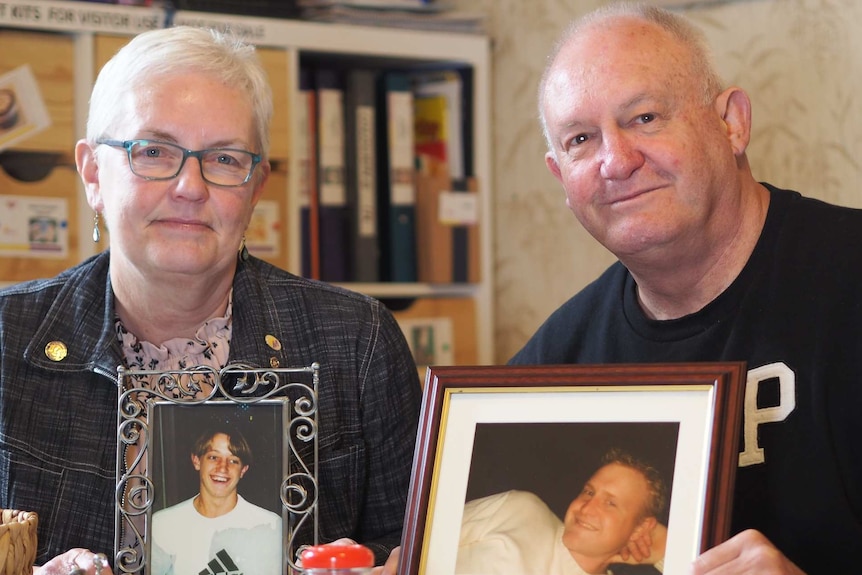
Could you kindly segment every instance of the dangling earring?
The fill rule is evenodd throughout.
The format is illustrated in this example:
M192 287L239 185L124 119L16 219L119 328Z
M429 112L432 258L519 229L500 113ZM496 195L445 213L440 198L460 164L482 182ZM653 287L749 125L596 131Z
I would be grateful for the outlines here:
M240 260L245 261L249 259L250 255L248 250L246 246L246 239L244 234L243 234L239 251L239 256Z
M94 243L99 243L100 241L99 214L97 210L94 214L94 223L93 232L92 236Z

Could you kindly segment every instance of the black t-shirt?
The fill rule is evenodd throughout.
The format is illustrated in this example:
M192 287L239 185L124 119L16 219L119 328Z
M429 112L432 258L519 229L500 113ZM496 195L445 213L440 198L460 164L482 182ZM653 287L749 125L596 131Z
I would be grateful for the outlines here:
M699 312L675 320L659 321L646 318L638 304L634 279L619 261L553 313L510 363L515 364L618 363L721 361L747 361L748 388L733 509L733 532L753 527L761 531L789 558L810 575L856 572L859 561L854 551L862 544L862 210L839 207L770 186L771 201L763 232L746 266L728 289Z

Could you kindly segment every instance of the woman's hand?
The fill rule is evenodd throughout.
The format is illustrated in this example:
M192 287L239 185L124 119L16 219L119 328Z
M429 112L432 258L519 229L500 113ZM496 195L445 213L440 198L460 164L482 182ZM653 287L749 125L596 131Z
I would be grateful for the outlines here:
M100 553L95 553L87 549L79 548L74 548L52 559L40 567L34 567L33 571L34 575L106 575L110 573L109 563L105 555Z

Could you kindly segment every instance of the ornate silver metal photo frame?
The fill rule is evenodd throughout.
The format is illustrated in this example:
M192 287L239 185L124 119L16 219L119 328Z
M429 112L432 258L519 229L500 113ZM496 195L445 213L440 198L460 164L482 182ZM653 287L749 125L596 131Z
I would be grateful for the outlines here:
M281 516L282 574L299 572L297 561L299 542L318 544L317 496L318 418L319 367L316 363L306 367L262 369L240 364L231 364L219 370L205 366L169 371L131 371L122 367L118 369L119 394L117 429L115 572L125 574L154 575L152 541L153 514L176 501L187 481L176 478L195 461L188 452L201 428L221 429L212 425L201 425L207 420L237 425L243 422L249 441L257 450L263 444L262 459L255 456L259 498L271 500L267 506ZM268 485L261 475L274 478ZM262 437L270 432L278 437ZM231 572L229 559L225 572ZM271 487L275 493L266 493Z

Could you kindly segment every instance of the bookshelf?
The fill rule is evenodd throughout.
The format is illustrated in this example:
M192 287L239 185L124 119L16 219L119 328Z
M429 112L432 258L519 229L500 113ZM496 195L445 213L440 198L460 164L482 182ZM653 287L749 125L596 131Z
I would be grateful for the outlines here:
M454 355L440 356L458 363L493 363L492 254L490 116L490 50L488 38L477 35L330 24L200 12L175 11L172 23L230 28L258 46L272 86L276 111L271 129L273 172L264 194L266 225L275 224L279 234L260 240L270 251L258 255L295 273L302 273L302 239L300 212L301 158L297 152L303 141L298 120L301 67L326 63L344 70L363 67L379 71L468 70L470 85L470 142L471 172L478 184L478 281L457 283L383 282L341 282L345 287L394 303L395 316L414 323L424 318L453 317ZM53 262L55 269L24 254L19 258L0 253L0 283L28 279L25 274L50 275L95 253L97 247L89 240L93 217L74 172L72 153L75 140L83 135L90 87L102 63L133 34L166 24L167 14L160 9L60 0L17 0L0 11L0 74L26 63L32 65L52 115L53 127L18 147L31 151L46 151L60 155L55 173L63 175L62 185L50 187L66 197L69 226L68 253L64 260ZM46 187L13 181L0 171L1 194L46 194ZM2 50L13 39L16 46L25 45L27 49Z

